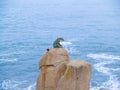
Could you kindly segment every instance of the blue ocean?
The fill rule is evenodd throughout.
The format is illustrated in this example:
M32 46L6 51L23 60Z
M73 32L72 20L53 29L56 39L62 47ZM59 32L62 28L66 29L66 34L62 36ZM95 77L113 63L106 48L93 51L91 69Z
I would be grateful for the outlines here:
M35 90L36 85L36 81L38 77L40 71L38 67L38 63L43 54L45 53L47 48L52 48L53 41L58 37L64 38L64 42L60 42L68 52L72 61L77 59L84 60L88 62L92 65L92 74L91 79L90 90L98 90L101 88L107 88L111 90L120 90L120 0L0 0L0 90Z

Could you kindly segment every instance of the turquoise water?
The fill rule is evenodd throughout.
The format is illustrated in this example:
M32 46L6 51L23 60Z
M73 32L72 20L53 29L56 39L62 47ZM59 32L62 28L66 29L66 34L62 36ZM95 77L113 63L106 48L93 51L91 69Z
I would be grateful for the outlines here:
M68 50L71 60L82 59L87 61L92 64L92 73L91 86L90 90L97 90L100 88L108 88L112 90L120 90L120 9L119 0L18 0L1 0L0 3L0 90L35 90L36 81L39 74L38 63L40 59L46 50L46 48L52 48L52 44L54 40L58 37L63 37L65 40L65 42L62 42L63 46Z

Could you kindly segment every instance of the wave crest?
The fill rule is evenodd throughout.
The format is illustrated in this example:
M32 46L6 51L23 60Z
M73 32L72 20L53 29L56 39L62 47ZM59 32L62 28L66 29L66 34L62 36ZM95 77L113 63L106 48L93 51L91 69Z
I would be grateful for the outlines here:
M60 42L61 45L66 46L73 44L70 42Z
M103 59L116 60L120 60L120 56L116 56L107 54L102 53L100 54L88 54L87 57L94 59Z
M7 63L11 62L9 63L17 62L19 60L15 58L16 59L0 59L0 63L6 63L9 62Z
M13 90L19 86L20 84L20 82L16 81L11 80L13 81L9 80L4 80L1 85L2 89L5 90L12 90L13 88Z
M36 83L29 85L28 86L28 81L23 81L9 80L4 80L1 85L1 88L4 90L35 90Z

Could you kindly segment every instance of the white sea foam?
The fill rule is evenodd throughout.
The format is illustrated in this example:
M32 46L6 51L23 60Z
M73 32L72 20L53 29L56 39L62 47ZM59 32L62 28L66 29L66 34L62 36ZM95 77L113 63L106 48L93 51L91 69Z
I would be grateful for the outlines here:
M112 71L120 71L120 68L111 68Z
M73 44L71 42L67 42L63 41L64 42L60 42L60 44L66 47L67 46Z
M72 42L67 42L63 41L59 43L64 47L65 48L66 48L69 53L73 54L74 52L74 54L78 52L77 51L72 45Z
M69 42L63 42L65 41L59 43L64 47L64 49L65 47L67 51L71 54L76 54L77 53L78 55L79 52L76 48L72 46L72 42L67 41Z
M112 90L120 90L120 84L117 78L115 77L117 76L111 75L110 74L110 79L108 81L104 82L103 81L102 87L108 87Z
M91 87L90 90L99 90L99 87Z
M24 90L35 90L36 82L35 83L28 86L27 88L23 89Z
M29 83L26 81L22 81L8 80L4 80L1 85L1 88L4 90L35 90L36 83L30 85L26 85Z
M115 77L113 73L112 72L112 71L117 70L119 70L120 68L113 69L111 66L111 68L104 66L107 65L114 63L114 61L110 61L106 60L108 61L104 61L94 64L94 66L97 71L109 76L110 77L110 81L114 80L111 78L114 77ZM115 83L117 81L116 79Z
M0 53L0 57L6 57L16 54L25 54L27 52L23 51L17 51L15 52L4 53Z
M67 51L71 54L75 54L78 53L76 54L80 53L76 48L72 47L68 48L67 47Z
M120 83L116 77L117 76L111 75L108 81L104 82L98 87L91 87L90 90L120 90Z
M0 59L0 63L5 63L9 62L10 63L17 62L19 60L15 58L13 59Z
M111 90L113 89L105 88L95 87L91 87L93 88L90 88L90 90Z
M104 82L98 87L93 87L89 90L99 90L101 88L108 88L108 90L119 90L120 86L120 82L118 81L117 76L114 75L113 71L119 71L120 69L120 68L107 67L107 65L111 65L111 64L116 62L116 60L120 60L120 56L111 55L103 53L101 54L88 54L87 57L97 60L100 60L98 61L97 62L97 63L93 65L96 70L101 73L105 74L105 76L106 76L110 79Z
M104 66L105 65L109 63L110 64L112 62L100 62L102 63L98 63L94 65L94 66L97 71L107 75L110 75L110 69Z
M112 72L114 69L113 69L106 67L105 66L105 65L110 64L114 63L112 62L114 61L108 61L106 62L106 61L99 63L98 63L94 65L94 66L97 71L102 73L108 76L109 78L109 80L105 82L104 81L100 88L109 88L111 90L119 90L120 86L120 83L117 78ZM120 68L116 69L114 70L120 70L118 69ZM95 90L94 88L93 90ZM92 90L92 89L91 88L91 90Z
M87 57L94 59L101 59L114 60L120 60L120 56L111 55L103 53L99 53L101 54L88 54Z
M9 80L4 80L1 85L2 89L5 90L15 90L15 88L18 89L18 87L20 84L20 82L19 81Z

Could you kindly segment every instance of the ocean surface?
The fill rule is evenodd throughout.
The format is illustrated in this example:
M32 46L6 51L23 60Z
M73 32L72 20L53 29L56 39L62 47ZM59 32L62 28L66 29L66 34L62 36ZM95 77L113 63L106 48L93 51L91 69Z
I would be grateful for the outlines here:
M38 63L40 59L45 52L47 48L52 48L53 41L58 37L63 37L65 41L61 43L64 47L69 53L71 60L81 59L91 63L92 67L92 75L91 79L90 90L98 90L101 88L107 88L111 90L120 90L120 0L0 0L0 90L35 90L36 82L37 78L39 74Z

